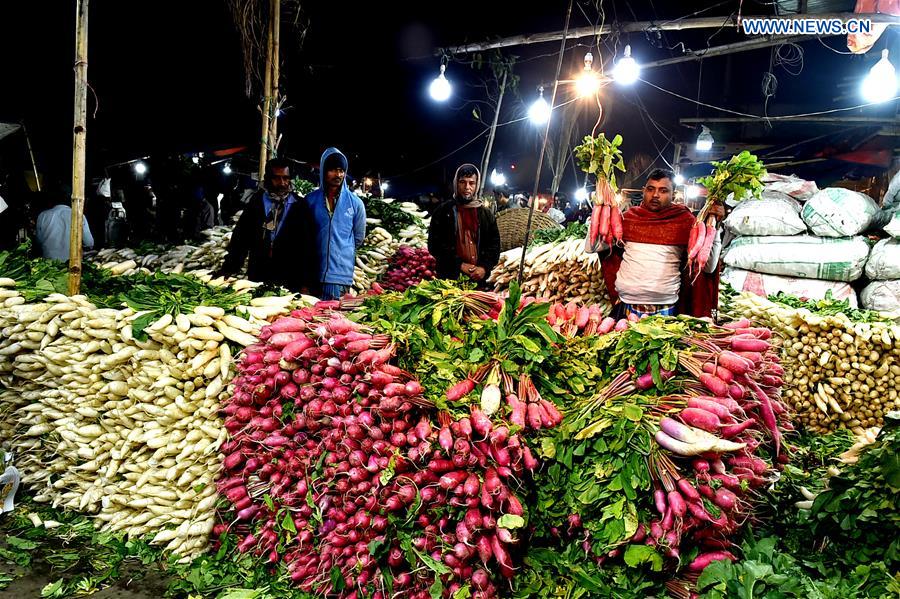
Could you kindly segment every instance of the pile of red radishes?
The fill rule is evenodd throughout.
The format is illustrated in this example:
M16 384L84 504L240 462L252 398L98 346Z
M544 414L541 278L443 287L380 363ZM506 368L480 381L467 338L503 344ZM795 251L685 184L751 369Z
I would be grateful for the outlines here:
M409 246L401 246L391 259L390 265L382 278L381 284L386 289L401 292L412 286L416 285L425 280L433 279L435 275L436 261L426 248L413 248Z
M688 565L688 571L700 571L714 560L734 560L732 538L751 514L751 505L756 491L770 483L772 474L788 459L781 446L782 430L792 429L779 400L782 370L778 356L766 341L772 334L767 328L749 328L749 322L743 321L728 325L708 338L695 342L695 350L682 357L681 363L697 380L686 385L686 396L668 398L673 410L661 419L654 439L665 452L664 457L656 461L654 502L658 517L641 525L631 542L647 544L658 548L668 557L677 558L688 548L698 548L700 552Z
M524 510L513 489L537 463L520 436L505 426L494 426L478 406L471 409L470 416L453 421L448 412L439 413L423 396L423 388L409 374L390 364L394 349L383 336L374 336L338 312L307 307L262 329L261 343L247 348L242 356L231 402L224 408L229 439L223 446L225 473L217 486L233 507L215 533L236 533L240 552L251 552L273 563L282 561L300 589L314 594L380 599L395 595L426 599L437 589L446 597L468 584L473 597L496 597L498 576L511 577L515 568L510 553L518 527L524 526Z

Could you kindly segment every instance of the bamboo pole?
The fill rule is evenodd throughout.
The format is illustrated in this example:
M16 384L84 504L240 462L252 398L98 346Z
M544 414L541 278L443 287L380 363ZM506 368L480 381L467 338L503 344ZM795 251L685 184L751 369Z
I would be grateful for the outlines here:
M646 21L613 23L597 27L589 26L576 28L566 31L557 31L513 36L499 39L438 49L435 55L450 54L463 54L479 52L507 47L557 41L565 37L569 39L592 37L614 33L669 31L677 31L693 29L726 28L738 28L737 19L733 16L714 16L682 19L667 21ZM820 14L802 14L787 16L765 16L772 20L793 20L806 18L827 19L837 19L843 22L856 19L867 20L874 24L885 24L889 26L900 26L900 16L878 13L824 13Z
M482 195L489 165L500 112L504 95L508 72L508 70L504 68L503 78L500 86L500 90L497 104L487 143L486 151L482 165L481 175L477 192L478 197Z
M268 147L268 159L277 157L278 139L277 129L278 125L277 114L281 104L280 83L280 11L281 0L271 0L272 22L272 56L271 65L272 73L271 92L272 98L270 105Z
M547 120L537 166L535 180L526 227L522 253L519 266L517 280L520 288L523 282L525 262L530 236L530 230L537 201L543 163L549 136L551 122L559 85L559 78L565 52L565 47L573 4L573 0L569 0L558 59L553 90L550 101L551 115Z
M68 268L68 295L75 295L80 292L81 278L83 212L84 208L86 126L88 35L88 8L89 0L76 0L76 55L74 67L75 77L72 180L69 270Z
M41 185L38 171L31 143L24 120L21 123L22 130L25 137L26 145L34 172L36 189L39 193L41 190Z
M273 0L270 0L270 8L268 17L267 36L267 48L263 92L264 94L262 112L262 124L261 141L259 159L258 182L261 187L264 183L265 168L268 156L269 143L271 104L272 106L272 68L271 64L273 55L273 32L274 34L272 7Z

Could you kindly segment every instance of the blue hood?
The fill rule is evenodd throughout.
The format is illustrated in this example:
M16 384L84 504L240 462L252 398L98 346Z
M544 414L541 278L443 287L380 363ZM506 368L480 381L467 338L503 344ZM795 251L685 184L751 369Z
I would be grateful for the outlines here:
M334 147L329 147L322 154L319 165L320 167L320 189L325 190L325 165L328 158L334 155L339 156L344 166L345 176L342 184L343 186L341 193L348 190L347 183L347 176L346 174L349 168L347 158L341 151Z

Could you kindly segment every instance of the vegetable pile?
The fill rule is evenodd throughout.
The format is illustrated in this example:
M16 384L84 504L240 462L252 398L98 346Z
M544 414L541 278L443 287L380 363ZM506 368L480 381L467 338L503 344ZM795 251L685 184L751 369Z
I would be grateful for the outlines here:
M415 204L408 202L396 202L391 199L381 199L369 197L365 199L368 226L366 238L362 247L357 250L353 288L356 293L361 294L372 288L373 282L385 273L391 259L402 245L414 248L424 248L427 244L427 231L430 220L425 212L421 212Z
M536 495L530 515L534 526L532 569L519 580L519 596L539 596L547 585L577 586L584 581L565 580L571 573L551 574L562 560L587 572L617 564L621 558L627 567L646 567L654 571L686 568L688 574L699 571L712 561L736 558L728 549L757 502L757 496L786 458L782 438L789 425L782 419L785 411L779 400L781 366L769 345L767 329L713 327L696 320L651 318L626 324L624 329L591 337L578 337L581 347L612 368L603 378L608 382L597 395L575 397L561 407L566 415L561 425L543 439L538 454L549 461L535 479ZM554 549L553 559L540 548ZM609 318L600 329L609 331Z
M522 289L525 294L551 301L574 301L578 303L598 303L609 306L609 301L600 269L600 258L596 255L583 252L583 238L568 237L563 240L530 247L526 254ZM523 248L516 248L502 253L499 261L491 273L488 282L493 284L496 291L506 290L517 277Z
M436 261L426 248L413 248L405 245L400 247L390 260L390 265L382 278L381 284L384 289L401 292L412 286L416 285L425 280L433 279L436 266Z
M93 515L105 530L137 537L146 536L186 559L203 551L214 522L215 478L222 462L217 448L226 439L218 409L231 375L233 348L256 342L260 316L286 310L293 297L251 299L250 295L222 291L178 275L148 277L106 277L108 288L88 292L106 305L131 304L126 308L100 307L86 297L50 293L39 303L27 303L19 291L37 295L43 288L24 286L35 282L26 276L21 290L9 279L2 280L6 308L0 310L0 385L0 442L17 453L16 463L37 501ZM209 298L227 298L224 305L231 311L244 301L247 320L219 306L199 305ZM112 289L127 288L127 292L107 295ZM41 260L30 263L32 276Z
M198 246L187 244L168 249L163 246L153 246L134 248L106 248L93 253L86 253L84 258L118 274L133 274L142 270L172 273L191 272L212 272L220 269L224 263L233 226L217 226L201 232L208 239Z
M882 319L878 313L851 309L848 303L829 299L812 302L775 298L786 303L776 303L752 294L741 294L730 301L734 316L744 316L771 328L782 337L781 354L785 370L785 403L795 411L795 421L813 432L824 433L845 427L858 433L863 429L884 424L884 413L900 407L900 325Z
M524 420L527 409L530 426L551 427L561 419L553 404L540 399L525 373L516 382L492 360L444 392L440 402L456 411L438 410L419 381L409 373L389 363L397 349L390 339L331 310L337 303L322 302L314 308L298 310L262 329L260 343L245 349L224 424L231 437L223 446L227 475L217 485L234 510L216 530L239 535L238 551L251 552L273 562L285 561L290 576L303 591L324 595L388 597L398 592L418 598L453 595L464 590L479 598L497 596L497 576L509 578L515 572L510 550L518 543L517 530L524 525L524 509L515 489L538 463L514 426L492 421L504 395L513 412L512 421ZM543 320L546 308L519 308L518 295L501 305L496 296L474 293L457 297L459 310L481 317L494 310L497 320L526 329ZM486 381L476 404L461 403L482 380Z

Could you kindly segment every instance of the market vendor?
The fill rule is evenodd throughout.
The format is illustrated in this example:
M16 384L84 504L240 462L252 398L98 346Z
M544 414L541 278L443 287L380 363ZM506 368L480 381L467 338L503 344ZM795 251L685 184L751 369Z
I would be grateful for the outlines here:
M353 277L356 261L356 251L363 243L366 233L366 215L364 203L347 187L346 176L348 161L346 156L334 147L325 150L320 159L320 187L307 195L306 200L314 218L319 259L318 270L321 298L328 300L338 299L348 292L353 283Z
M686 206L673 204L674 186L674 174L669 170L657 169L651 172L643 189L643 202L625 212L623 231L624 247L615 247L612 252L602 251L601 267L611 298L618 303L616 307L618 316L669 315L683 314L707 318L717 305L719 277L718 268L721 240L718 231L707 263L702 272L694 278L689 276L686 266L689 235L696 218ZM724 207L715 204L709 211L709 215L724 219Z
M306 203L297 198L291 190L290 165L287 161L275 158L266 163L263 189L257 191L249 199L233 231L225 261L220 275L238 275L249 254L247 278L252 281L280 285L294 292L315 292L318 281L315 270L318 258L315 246L315 232L312 216Z
M476 196L480 175L479 171L473 164L463 164L457 169L454 179L454 197L436 209L432 217L429 229L428 248L436 260L438 278L455 279L462 275L483 285L498 261L500 252L500 237L494 214Z

